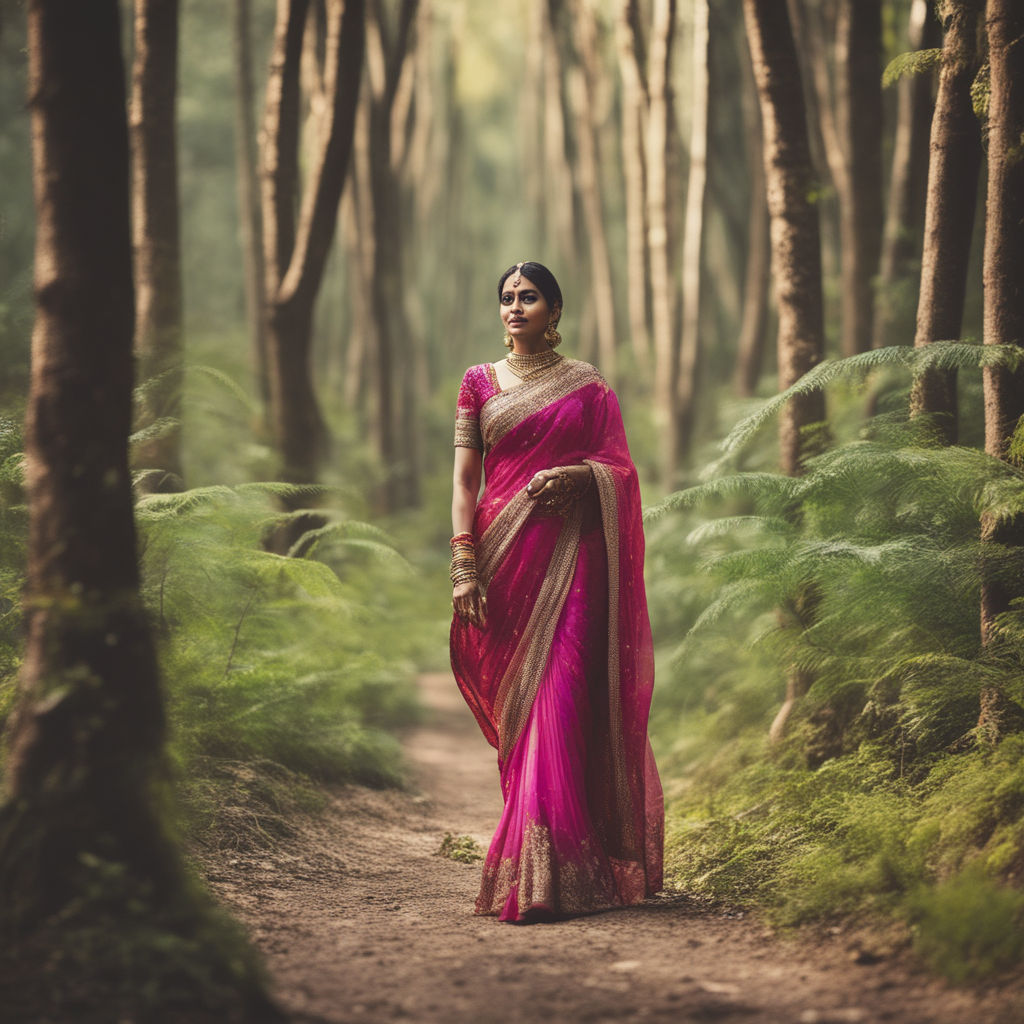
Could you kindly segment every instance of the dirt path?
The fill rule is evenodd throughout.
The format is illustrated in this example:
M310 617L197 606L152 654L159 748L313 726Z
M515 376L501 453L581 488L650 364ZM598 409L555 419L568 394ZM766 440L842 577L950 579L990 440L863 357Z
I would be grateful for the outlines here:
M705 909L681 898L554 924L515 927L472 915L480 869L434 855L445 831L471 835L485 846L498 817L501 802L494 753L484 741L449 676L439 674L422 677L428 720L406 738L419 792L387 794L352 786L337 792L326 814L305 826L295 844L266 858L227 857L210 873L215 892L248 924L271 969L280 1003L300 1021L351 1022L404 1020L430 1022L582 1021L787 1022L814 1024L885 1021L939 1024L1012 1024L1024 1019L1020 986L968 993L910 972L898 959L863 965L852 960L849 939L840 933L815 944L781 941L750 918Z

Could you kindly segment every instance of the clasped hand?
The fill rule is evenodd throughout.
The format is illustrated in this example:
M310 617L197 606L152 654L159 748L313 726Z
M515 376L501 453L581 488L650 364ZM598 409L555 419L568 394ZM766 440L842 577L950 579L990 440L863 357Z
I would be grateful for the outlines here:
M582 464L554 468L537 472L527 485L525 493L545 507L561 510L572 505L588 486L591 476L591 470L588 465Z

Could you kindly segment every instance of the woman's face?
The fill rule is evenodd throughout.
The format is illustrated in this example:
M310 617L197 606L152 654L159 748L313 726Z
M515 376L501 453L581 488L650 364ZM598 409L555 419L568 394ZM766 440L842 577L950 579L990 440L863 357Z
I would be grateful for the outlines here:
M512 339L524 341L543 335L551 317L552 311L540 290L524 275L517 275L514 271L506 279L502 287L500 302L500 313L505 329ZM513 283L519 277L519 285Z

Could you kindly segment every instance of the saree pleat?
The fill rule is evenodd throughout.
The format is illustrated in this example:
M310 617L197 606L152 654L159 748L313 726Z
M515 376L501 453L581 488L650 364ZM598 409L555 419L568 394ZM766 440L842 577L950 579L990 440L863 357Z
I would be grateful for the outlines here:
M485 862L476 912L518 921L535 909L573 915L638 902L660 888L663 813L660 782L646 733L654 664L643 584L643 542L639 490L614 394L590 365L568 360L542 382L491 395L476 408L464 404L472 371L467 374L460 397L460 417L479 423L486 481L474 522L481 582L488 595L488 623L482 630L456 617L451 628L452 665L458 684L490 744L496 746L504 809ZM591 467L594 485L568 513L551 516L525 494L525 485L537 470L584 463Z

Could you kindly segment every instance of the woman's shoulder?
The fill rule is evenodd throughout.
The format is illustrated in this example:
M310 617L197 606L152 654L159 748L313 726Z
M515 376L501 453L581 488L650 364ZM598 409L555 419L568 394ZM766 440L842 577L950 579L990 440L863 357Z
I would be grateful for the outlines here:
M486 381L493 370L493 363L484 363L469 366L463 375L463 381L474 383L478 381Z
M581 383L598 383L608 390L607 381L596 367L587 361L566 357L564 363L567 371L577 376Z
M483 363L470 366L464 373L459 392L459 405L480 407L496 390L496 379L492 363Z

